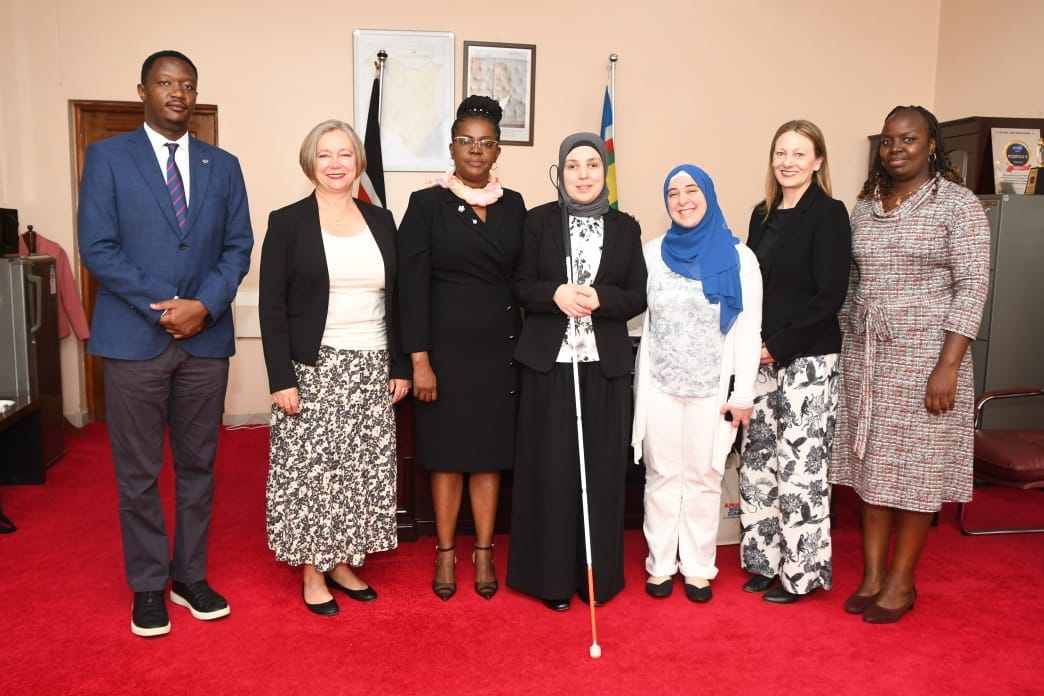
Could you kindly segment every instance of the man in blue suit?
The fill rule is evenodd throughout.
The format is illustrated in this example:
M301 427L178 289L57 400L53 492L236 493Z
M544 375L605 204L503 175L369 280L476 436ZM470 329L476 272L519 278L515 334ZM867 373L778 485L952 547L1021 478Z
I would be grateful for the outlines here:
M197 68L183 53L163 50L145 59L137 92L144 104L145 123L141 129L92 144L87 150L79 193L78 226L79 251L84 265L99 282L88 352L103 359L108 424L119 491L119 510L127 581L134 595L131 630L138 636L159 636L171 630L163 593L171 580L170 601L187 608L196 619L210 620L229 615L229 603L206 583L207 542L214 487L213 468L227 385L229 357L234 353L234 333L230 305L248 268L253 239L243 175L236 157L190 136L187 129L196 102ZM162 466L165 434L169 427L174 466L176 503L173 551L169 544L157 482Z

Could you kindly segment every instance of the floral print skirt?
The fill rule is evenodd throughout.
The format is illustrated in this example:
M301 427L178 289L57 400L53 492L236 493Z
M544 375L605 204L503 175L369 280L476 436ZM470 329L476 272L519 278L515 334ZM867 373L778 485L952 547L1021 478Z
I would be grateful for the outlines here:
M832 583L832 555L830 531L830 489L826 479L834 432L838 390L838 354L798 358L785 368L762 364L756 381L754 409L745 436L740 469L741 513L741 565L749 573L766 577L779 576L784 589L795 594L806 594L817 588L831 589Z
M322 345L315 367L294 363L301 405L300 413L289 417L274 406L270 432L270 462L266 490L268 542L277 559L295 565L310 564L320 571L327 571L343 561L359 567L368 553L396 548L396 447L394 414L388 389L389 369L387 350L338 350Z

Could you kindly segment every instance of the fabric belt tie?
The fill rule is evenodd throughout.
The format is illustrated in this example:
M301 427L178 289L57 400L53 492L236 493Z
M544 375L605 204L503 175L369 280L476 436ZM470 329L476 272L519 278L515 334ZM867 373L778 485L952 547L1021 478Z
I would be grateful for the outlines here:
M860 317L863 323L864 343L863 368L859 391L860 398L853 450L861 460L865 453L869 433L873 391L871 378L876 358L876 346L878 341L887 342L892 341L892 332L883 303L872 301L862 304Z

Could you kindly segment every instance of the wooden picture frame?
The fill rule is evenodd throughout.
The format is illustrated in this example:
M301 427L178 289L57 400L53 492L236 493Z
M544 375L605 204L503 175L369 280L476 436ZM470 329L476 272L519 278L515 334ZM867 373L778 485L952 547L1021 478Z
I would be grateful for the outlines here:
M504 110L501 126L501 143L509 145L532 145L534 132L535 74L536 46L527 44L515 44L472 41L465 41L463 45L463 63L462 96L468 96L478 94L497 99Z

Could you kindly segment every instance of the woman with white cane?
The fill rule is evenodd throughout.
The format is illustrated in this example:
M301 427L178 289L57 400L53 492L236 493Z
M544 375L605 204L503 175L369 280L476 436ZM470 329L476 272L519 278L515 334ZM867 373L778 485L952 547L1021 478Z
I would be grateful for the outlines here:
M538 598L551 610L565 611L574 592L585 601L606 602L623 589L623 516L628 437L632 408L631 386L632 352L626 321L645 310L646 269L642 254L639 224L629 216L609 208L605 180L605 146L598 135L579 132L564 139L558 155L560 202L547 203L530 211L525 222L522 254L517 271L518 295L527 317L514 355L522 366L513 491L512 528L507 585ZM589 539L585 537L581 489L576 400L574 390L574 359L582 420L587 499L589 510ZM594 598L588 596L587 546L589 542L594 580ZM567 274L567 252L573 266Z

